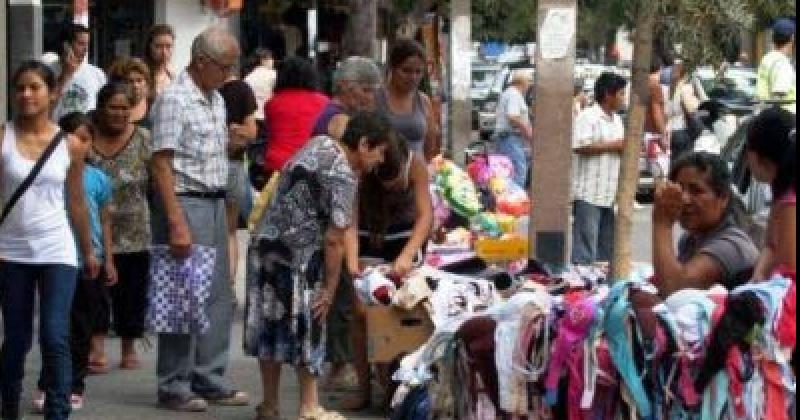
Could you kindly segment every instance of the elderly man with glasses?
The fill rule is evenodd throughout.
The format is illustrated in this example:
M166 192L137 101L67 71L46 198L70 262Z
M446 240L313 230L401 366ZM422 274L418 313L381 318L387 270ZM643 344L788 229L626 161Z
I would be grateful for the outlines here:
M224 100L218 91L238 62L240 51L236 39L223 29L211 28L200 34L193 42L189 67L160 95L153 107L153 149L152 170L157 196L153 219L154 245L168 245L173 256L178 260L191 256L194 244L217 249L211 277L210 293L205 308L210 324L209 330L203 334L195 332L186 334L158 332L158 388L159 406L178 411L206 411L209 404L236 406L249 404L248 395L233 388L226 379L233 315L232 297L228 279L229 273L225 200L228 181L228 132Z

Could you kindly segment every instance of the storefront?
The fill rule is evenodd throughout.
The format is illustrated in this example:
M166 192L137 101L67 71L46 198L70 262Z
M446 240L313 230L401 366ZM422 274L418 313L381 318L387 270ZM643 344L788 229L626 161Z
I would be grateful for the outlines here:
M90 0L89 5L89 25L92 31L92 43L89 60L103 67L107 66L118 55L138 55L142 53L147 31L154 21L154 0ZM60 52L63 44L63 33L68 23L73 21L73 0L42 0L43 52Z

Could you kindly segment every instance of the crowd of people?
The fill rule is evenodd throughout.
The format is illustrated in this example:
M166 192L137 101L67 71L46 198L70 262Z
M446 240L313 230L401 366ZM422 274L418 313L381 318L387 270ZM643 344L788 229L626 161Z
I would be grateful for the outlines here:
M235 302L233 286L239 253L236 231L251 212L259 188L270 178L281 179L254 229L248 255L245 350L261 361L265 402L258 407L258 419L277 418L280 364L297 365L301 387L301 414L308 419L338 418L319 407L316 381L324 363L366 366L365 324L348 279L360 271L357 255L372 255L385 259L401 277L411 271L427 238L431 217L426 158L436 149L437 127L429 99L420 90L426 54L418 43L404 39L395 45L387 77L371 59L353 56L342 62L335 75L332 99L322 93L316 68L309 60L288 57L276 72L270 51L258 49L239 72L240 50L235 38L222 29L207 29L192 43L191 60L185 70L173 71L170 61L176 35L167 24L152 27L143 57L119 57L104 71L86 61L91 31L75 23L65 36L65 48L57 64L29 61L20 66L12 78L15 118L3 126L3 212L0 278L5 340L2 353L2 419L20 419L24 359L32 344L34 295L40 296L42 371L33 399L33 411L58 420L83 407L86 375L108 373L114 366L127 371L142 367L135 343L153 329L153 317L168 316L182 301L154 301L152 270L163 262L154 250L166 246L175 260L193 259L203 248L215 250L208 264L207 331L158 333L157 395L160 408L182 411L205 411L209 405L245 406L251 399L226 379ZM112 333L121 340L119 360L105 352L106 340ZM350 327L363 338L350 344ZM337 333L326 339L328 323ZM360 377L362 386L369 381L368 372Z
M370 58L350 57L341 62L334 75L332 98L321 92L317 70L309 60L288 57L276 70L270 51L256 50L243 67L237 38L219 28L206 29L193 41L189 66L174 72L170 63L175 34L166 24L150 31L143 57L118 57L106 72L86 62L91 32L77 23L69 31L59 64L25 61L12 76L15 117L0 128L0 191L4 208L0 220L0 289L4 338L0 361L1 419L19 419L25 358L32 345L34 300L38 292L42 370L32 407L50 420L64 419L84 405L86 375L107 373L113 365L126 370L142 368L135 344L151 329L158 331L157 398L161 409L202 413L209 405L248 406L251 398L227 379L239 252L236 232L261 201L247 250L244 352L259 360L264 400L256 409L258 420L280 420L281 367L288 364L298 371L301 420L327 420L344 418L321 407L318 380L330 363L334 382L353 365L358 393L344 408L359 409L371 406L370 369L366 353L366 322L363 304L356 298L351 281L362 273L365 258L387 262L394 277L403 278L419 263L433 223L428 162L440 149L438 123L430 98L419 89L425 72L426 52L415 40L398 40L391 49L386 73ZM755 179L771 185L774 198L766 245L761 251L731 218L732 184L729 166L714 154L692 151L686 118L697 105L690 100L691 83L679 65L673 67L672 101L652 94L647 136L673 161L663 164L653 215L655 285L664 296L686 288L706 289L718 283L730 288L767 278L776 271L793 276L796 268L796 144L794 115L782 108L769 109L754 119L748 131L747 160ZM624 106L626 80L608 72L596 81L593 107L577 110L573 142L573 264L588 265L611 259L615 218L614 207L625 133L618 111ZM197 280L205 277L202 313L208 325L181 331L152 327L159 317L174 318L186 296L153 299L152 268L171 261L198 260ZM524 186L528 172L526 144L534 141L523 94L532 81L520 75L499 103L498 146L508 153L517 168L513 178ZM105 345L111 332L122 341L119 360L106 354ZM686 231L675 252L675 223ZM654 66L653 85L660 84L660 66ZM168 255L155 254L154 249L169 249Z

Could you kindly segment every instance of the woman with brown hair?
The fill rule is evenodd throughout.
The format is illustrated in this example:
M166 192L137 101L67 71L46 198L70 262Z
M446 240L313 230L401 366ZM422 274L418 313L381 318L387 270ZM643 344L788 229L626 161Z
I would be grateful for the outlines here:
M0 354L0 419L20 419L20 402L25 371L25 359L30 350L33 337L35 297L39 297L39 335L44 375L47 379L43 387L47 397L44 409L46 418L53 420L68 419L70 410L71 372L69 336L70 312L78 274L78 252L85 257L85 269L90 276L97 277L100 262L94 257L83 180L85 154L89 144L79 137L65 134L50 119L57 83L55 74L44 63L27 60L19 66L11 80L16 117L0 126L0 199L4 204L0 219L0 307L2 314L4 340Z
M173 80L175 76L174 71L170 68L176 35L172 27L167 24L157 24L150 29L145 46L145 61L149 67L152 77L154 90L156 95L160 94Z
M134 104L131 110L131 122L139 126L149 128L150 124L148 116L150 107L153 101L154 92L152 74L149 67L142 59L129 57L124 57L116 59L108 70L109 80L113 82L128 83L132 89Z
M111 178L112 186L111 210L113 243L113 259L118 272L118 282L110 290L112 312L115 332L122 340L120 369L138 369L140 365L134 342L143 336L147 298L149 258L149 249L151 242L150 214L147 197L149 182L148 166L152 155L150 132L134 124L131 120L131 111L134 105L134 96L128 83L110 83L101 89L98 95L98 107L94 114L95 140L89 155L90 162L104 171ZM103 373L108 370L108 362L105 352L104 343L108 328L98 328L93 338L90 360L90 372Z
M433 224L433 212L428 169L423 156L411 149L407 143L401 139L387 154L386 162L366 176L359 188L358 249L349 252L362 258L382 261L390 265L390 274L397 278L406 278L414 268L414 264L421 261L421 255ZM370 408L372 400L369 365L367 358L367 342L366 311L362 304L356 303L350 330L353 344L354 362L358 383L358 393L342 402L342 409L349 411L358 411ZM386 371L385 366L377 366L379 371Z
M434 116L433 108L430 98L424 93L420 91L420 85L425 74L426 58L424 49L418 42L408 39L398 40L391 50L389 58L389 70L386 87L377 93L377 110L386 115L395 130L407 140L411 149L428 160L438 154L440 146L438 125Z

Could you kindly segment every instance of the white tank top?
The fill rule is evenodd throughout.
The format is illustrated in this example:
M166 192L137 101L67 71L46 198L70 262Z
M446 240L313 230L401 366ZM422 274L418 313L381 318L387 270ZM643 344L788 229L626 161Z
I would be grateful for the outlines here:
M0 228L0 260L29 264L60 264L77 267L77 251L67 213L66 198L66 185L67 171L71 162L66 139L62 139L61 143L57 147L33 183L17 202ZM30 172L35 163L21 155L18 150L15 130L12 124L8 123L5 128L5 134L0 155L0 167L2 183L0 187L0 201L3 207Z

